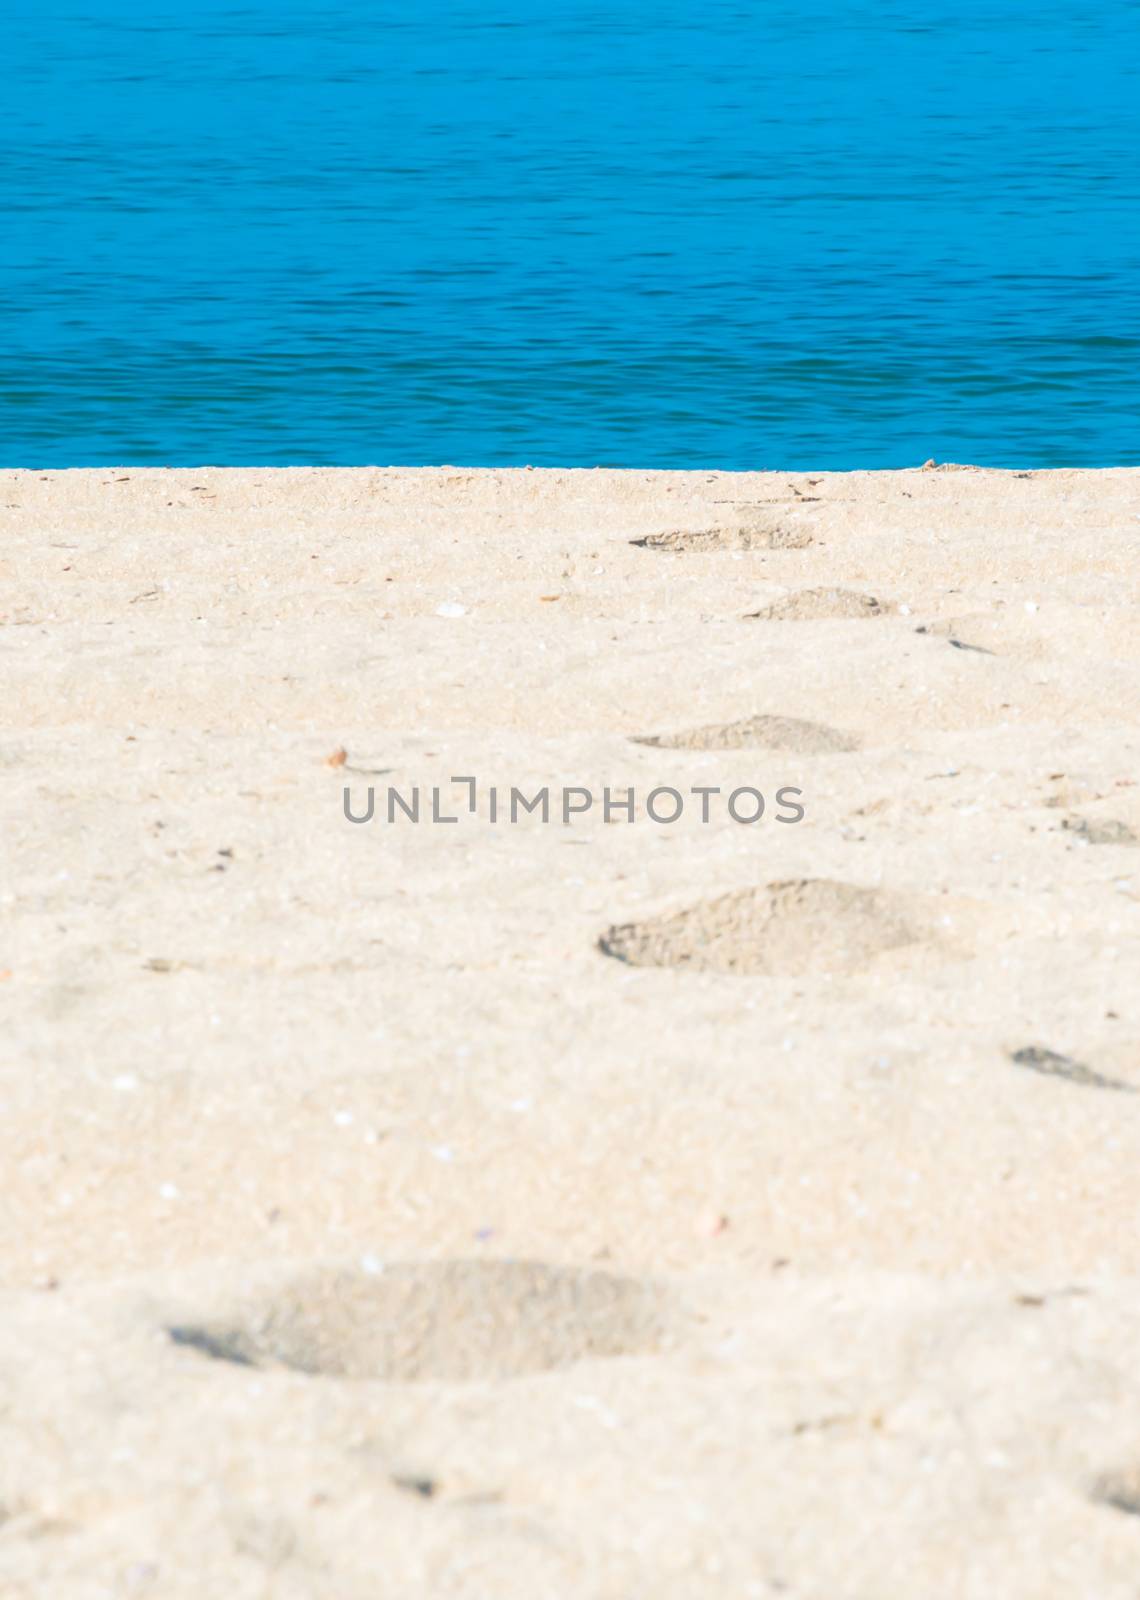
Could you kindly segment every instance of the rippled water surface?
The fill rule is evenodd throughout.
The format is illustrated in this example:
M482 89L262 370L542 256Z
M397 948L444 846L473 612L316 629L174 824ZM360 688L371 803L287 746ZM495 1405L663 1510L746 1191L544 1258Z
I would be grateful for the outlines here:
M5 465L361 462L843 468L916 464L927 457L1009 465L1140 463L1140 10L1134 0L1083 5L882 0L567 0L547 8L497 0L257 0L252 6L13 3L2 25L0 459Z

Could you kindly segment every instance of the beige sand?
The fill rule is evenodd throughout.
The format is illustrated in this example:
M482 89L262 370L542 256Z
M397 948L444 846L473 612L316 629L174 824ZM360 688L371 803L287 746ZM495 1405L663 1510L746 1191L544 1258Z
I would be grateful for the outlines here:
M1140 472L998 473L966 469L821 476L433 470L124 470L2 476L3 950L0 1112L0 1595L54 1600L457 1596L464 1600L1080 1596L1133 1600L1140 1554ZM487 821L488 787L759 787L770 808L754 827L688 810L680 821ZM345 822L341 791L439 786L457 824ZM803 790L804 821L781 826L772 799L781 784ZM476 815L452 775L479 780Z

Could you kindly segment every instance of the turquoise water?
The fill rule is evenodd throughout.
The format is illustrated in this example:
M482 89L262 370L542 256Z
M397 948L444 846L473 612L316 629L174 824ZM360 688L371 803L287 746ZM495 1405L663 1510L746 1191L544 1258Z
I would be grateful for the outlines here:
M395 5L386 0L257 0L252 6L7 3L3 34L0 464L44 467L117 463L433 463L842 468L912 465L928 457L1016 466L1140 463L1140 7L1132 0L1081 5L880 0L626 0L525 6L484 0Z

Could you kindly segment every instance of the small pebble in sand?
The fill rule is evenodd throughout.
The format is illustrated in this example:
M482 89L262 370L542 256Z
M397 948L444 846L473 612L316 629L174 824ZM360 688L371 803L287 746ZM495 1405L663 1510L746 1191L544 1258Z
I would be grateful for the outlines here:
M467 614L467 608L456 602L444 602L436 608L436 615L445 618L461 618Z
M391 1481L396 1487L404 1492L414 1494L422 1498L431 1498L437 1493L438 1485L434 1480L426 1476L411 1474L393 1474Z
M333 769L337 769L343 767L347 760L347 750L342 746L333 751L326 759L326 765Z
M1120 1470L1105 1473L1092 1484L1091 1496L1094 1501L1131 1516L1140 1516L1140 1468L1133 1465Z
M713 1238L726 1231L729 1226L729 1218L713 1208L706 1208L700 1212L694 1224L694 1231L698 1237L707 1238Z

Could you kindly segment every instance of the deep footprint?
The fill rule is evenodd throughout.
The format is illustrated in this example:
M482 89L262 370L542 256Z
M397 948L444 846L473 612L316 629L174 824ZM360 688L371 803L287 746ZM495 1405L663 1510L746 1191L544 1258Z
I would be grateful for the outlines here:
M702 901L673 914L611 927L598 941L602 953L634 966L682 968L742 975L791 976L856 973L885 952L928 941L933 935L916 897L824 879L776 882Z
M665 1328L663 1294L649 1283L601 1272L566 1269L533 1262L456 1261L433 1263L394 1263L378 1274L324 1269L292 1281L270 1295L245 1300L232 1312L166 1327L171 1341L214 1359L251 1367L282 1367L308 1374L402 1382L425 1380L460 1382L505 1378L564 1367L580 1360L654 1350Z
M708 725L671 734L634 737L633 742L657 748L707 750L763 749L803 754L843 753L859 750L861 742L857 737L826 725L800 719L773 715L758 715L730 723Z
M893 614L897 608L894 603L869 594L831 587L799 591L788 595L759 610L745 614L749 620L756 619L768 621L842 619L866 619Z

